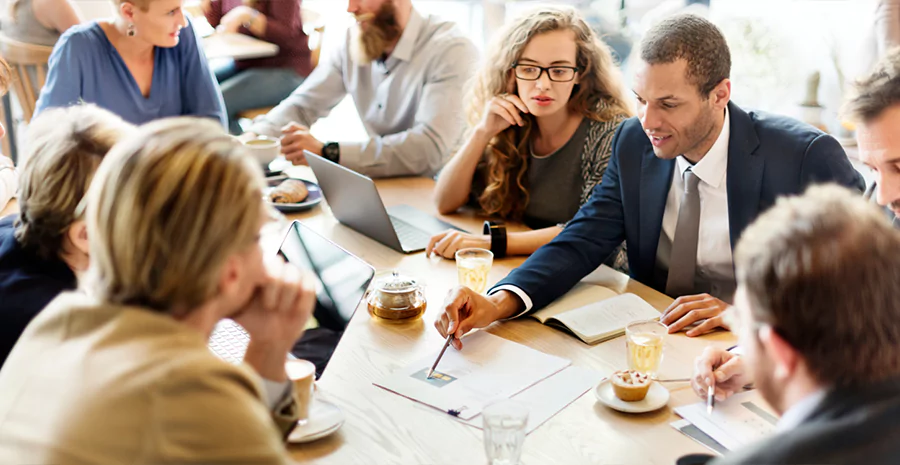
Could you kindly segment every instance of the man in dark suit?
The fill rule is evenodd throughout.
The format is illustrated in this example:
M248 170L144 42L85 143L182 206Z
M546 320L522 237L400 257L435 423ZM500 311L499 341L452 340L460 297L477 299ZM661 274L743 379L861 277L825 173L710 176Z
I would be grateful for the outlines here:
M896 220L900 213L900 48L891 51L878 63L872 73L856 83L857 95L847 103L845 110L848 117L857 123L857 137L860 160L874 171L875 182L867 192L867 196L877 201L879 205L883 206L888 217L899 228L900 222Z
M782 199L744 232L736 253L738 289L735 298L732 327L745 354L739 357L709 348L699 359L692 386L704 398L711 383L721 401L752 381L772 407L781 414L776 435L757 444L725 455L714 464L895 464L900 456L900 309L900 288L896 287L900 277L900 237L870 203L836 186L817 186L801 197Z
M691 337L724 325L720 317L735 289L732 250L742 231L780 196L800 193L811 183L834 182L863 191L864 183L835 139L793 119L757 112L747 112L730 101L730 53L722 33L711 23L694 15L680 15L661 22L645 34L633 90L638 100L638 116L623 123L615 135L609 168L591 198L557 238L542 248L483 297L463 287L451 291L444 311L434 324L441 333L459 336L472 329L542 308L572 288L581 279L602 263L625 240L631 277L678 298L661 318L672 333L696 323L687 333ZM456 337L454 346L463 347Z

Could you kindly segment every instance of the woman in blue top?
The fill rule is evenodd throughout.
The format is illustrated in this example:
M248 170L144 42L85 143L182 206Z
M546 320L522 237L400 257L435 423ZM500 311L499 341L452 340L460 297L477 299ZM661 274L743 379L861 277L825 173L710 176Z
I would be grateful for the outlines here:
M113 0L117 7L116 18L71 27L59 40L49 60L49 72L45 86L37 103L36 114L47 108L69 106L82 101L95 104L117 114L129 123L140 124L163 117L186 115L215 118L225 125L227 121L221 94L191 25L182 11L182 0Z

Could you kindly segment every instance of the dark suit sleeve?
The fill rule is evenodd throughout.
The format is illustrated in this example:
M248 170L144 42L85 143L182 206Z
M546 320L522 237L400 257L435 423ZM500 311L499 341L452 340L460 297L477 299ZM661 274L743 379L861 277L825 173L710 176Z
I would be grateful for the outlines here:
M840 144L831 135L823 134L815 138L809 145L805 153L801 173L801 181L804 186L816 183L824 183L833 182L849 188L855 189L861 193L865 191L865 180L853 167Z
M519 267L494 287L512 285L524 291L531 299L533 304L532 311L542 308L570 290L576 283L599 266L624 240L624 218L619 175L619 157L624 155L618 146L623 125L617 130L613 142L612 156L601 183L594 188L590 198L554 240L542 247Z

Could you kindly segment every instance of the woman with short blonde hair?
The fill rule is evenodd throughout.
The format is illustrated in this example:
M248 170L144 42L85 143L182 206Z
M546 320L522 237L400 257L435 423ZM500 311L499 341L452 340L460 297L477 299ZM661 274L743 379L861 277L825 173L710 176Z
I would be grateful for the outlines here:
M471 86L468 110L470 129L468 141L445 167L439 176L435 196L438 209L443 213L450 213L468 203L473 203L489 216L522 221L537 231L509 234L501 245L490 236L475 236L457 232L442 233L432 238L427 250L451 259L459 247L490 247L496 255L529 254L554 238L588 198L592 190L600 181L610 157L612 137L618 124L631 115L631 107L625 96L621 76L608 49L574 9L565 7L541 7L514 20L496 35Z
M135 129L111 113L90 104L51 110L31 121L26 138L25 162L21 171L18 198L19 214L0 219L0 300L3 304L0 313L0 366L29 322L59 293L77 287L76 277L88 267L89 255L86 226L77 207L84 197L96 169L111 147Z
M128 122L139 124L166 117L183 116L207 117L226 125L224 106L221 93L210 70L198 36L182 10L183 0L112 0L115 7L115 17L81 24L70 28L59 40L49 60L49 69L45 85L36 104L36 114L53 107L65 107L83 102L93 103L118 115Z
M100 166L86 198L88 235L92 254L90 267L80 287L86 292L60 294L29 326L0 372L0 437L15 437L16 441L0 441L0 463L119 463L182 464L187 463L290 464L283 440L296 423L298 412L285 371L285 360L295 341L299 339L316 302L314 281L286 263L264 265L259 232L269 217L262 195L264 181L259 167L240 144L214 122L188 117L151 122L139 129L137 135L116 145ZM222 318L233 318L251 337L242 365L221 360L206 347L213 329Z

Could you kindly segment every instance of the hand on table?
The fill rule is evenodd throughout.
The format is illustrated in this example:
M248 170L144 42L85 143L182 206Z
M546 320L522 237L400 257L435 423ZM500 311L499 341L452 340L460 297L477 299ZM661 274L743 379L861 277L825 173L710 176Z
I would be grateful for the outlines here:
M491 239L489 235L476 235L470 234L456 230L449 230L432 236L426 248L426 257L431 257L433 253L447 259L453 259L458 250L466 248L475 248L490 249L491 243Z
M237 33L244 23L248 22L253 17L256 10L246 5L240 5L231 10L223 16L217 29L218 32L233 33Z
M696 394L706 400L710 382L715 382L715 397L717 401L722 401L734 394L753 382L750 374L747 370L742 357L720 348L709 346L703 352L695 361L695 368L691 384Z
M263 378L277 381L284 378L284 362L288 353L302 334L305 326L312 313L316 302L315 281L310 274L302 272L292 265L281 262L268 266L269 274L259 286L247 306L237 315L232 318L245 329L250 336L250 340L245 361L256 369Z
M434 325L443 338L455 334L451 344L458 350L462 348L460 338L473 329L486 327L497 320L514 315L521 303L516 296L507 291L501 291L490 296L484 296L466 287L456 287L450 291L445 301L442 314L436 319Z
M283 156L295 165L308 165L302 150L307 150L318 155L322 154L324 144L311 135L308 128L295 122L291 122L282 128L281 148Z
M677 332L694 323L701 322L698 326L687 331L686 335L690 337L698 336L709 332L718 327L728 329L727 324L723 321L722 314L728 307L727 303L708 294L698 294L700 295L682 296L675 300L662 314L660 321L667 326L669 334Z

